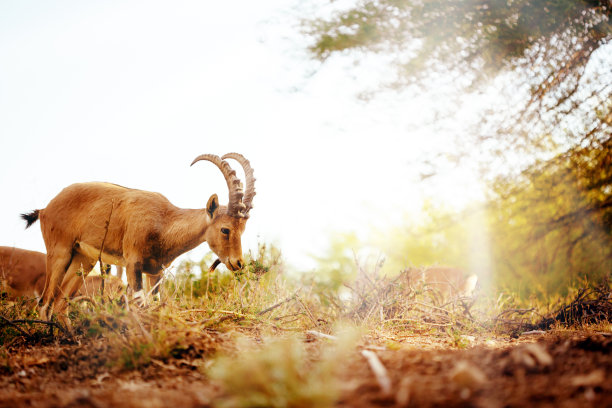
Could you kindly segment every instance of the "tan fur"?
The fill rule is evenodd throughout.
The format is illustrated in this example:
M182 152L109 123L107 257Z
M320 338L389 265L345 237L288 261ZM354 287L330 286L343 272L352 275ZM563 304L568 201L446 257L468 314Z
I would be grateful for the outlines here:
M44 289L46 269L46 254L39 252L17 248L0 246L0 280L9 299L15 299L19 297L36 298L40 297ZM84 295L91 296L100 293L102 277L99 275L87 277L76 295ZM123 283L119 278L112 276L107 276L105 282L105 293L114 294L118 293L123 287ZM82 276L74 275L78 279L83 280Z
M85 276L91 271L101 253L103 263L125 266L128 285L134 291L142 290L142 273L157 276L177 257L206 241L222 262L231 270L239 270L244 264L241 246L241 237L247 219L228 215L226 207L218 205L218 198L213 194L206 209L182 209L175 206L159 193L131 189L108 183L78 183L67 187L48 203L46 208L30 214L29 224L39 218L47 252L47 273L40 314L43 319L49 318L49 309L57 298L70 297L79 289L82 280L63 278L81 273ZM64 309L65 302L56 302L51 309L58 314ZM222 229L230 232L225 235Z
M14 299L18 297L39 297L43 293L45 281L46 255L40 252L11 247L0 246L0 279L2 282L2 290L7 294L10 299Z
M406 277L411 287L420 289L431 290L440 301L445 301L464 296L471 296L475 290L477 279L476 275L467 276L462 269L447 267L431 267L422 269L413 268L406 271Z

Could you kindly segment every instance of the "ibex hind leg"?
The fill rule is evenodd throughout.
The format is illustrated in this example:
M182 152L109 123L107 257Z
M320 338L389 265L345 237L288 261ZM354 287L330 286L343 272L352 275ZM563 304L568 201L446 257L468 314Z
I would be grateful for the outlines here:
M40 307L39 314L42 320L50 320L49 310L53 302L57 298L59 291L59 287L70 264L72 259L72 253L71 249L66 251L53 251L53 253L48 253L47 256L46 275L45 286L39 302Z
M73 297L82 286L86 277L93 268L96 262L81 254L76 253L73 257L62 282L57 299L56 300L53 305L53 311L58 317L63 313L67 311L67 300Z

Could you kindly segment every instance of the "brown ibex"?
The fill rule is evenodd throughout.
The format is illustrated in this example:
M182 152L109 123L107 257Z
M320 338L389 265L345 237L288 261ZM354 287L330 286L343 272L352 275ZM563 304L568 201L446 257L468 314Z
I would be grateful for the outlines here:
M39 297L43 292L45 281L46 257L44 253L17 248L12 247L0 246L0 280L3 284L3 291L12 299L19 297Z
M456 268L442 267L418 268L411 268L405 271L405 276L410 287L431 292L431 296L439 303L462 297L471 297L476 289L478 282L478 278L475 274L466 275L463 270Z
M45 283L46 265L46 254L39 252L12 247L0 246L0 284L3 286L1 291L5 292L9 299L16 299L20 297L31 298L39 298L43 292ZM85 295L92 296L101 292L102 280L102 275L86 276L83 286L75 295ZM110 276L105 279L105 291L112 293L119 291L123 285L120 279L116 277Z
M244 266L241 244L241 239L255 193L253 172L248 160L238 153L229 153L220 158L216 155L206 154L196 157L191 164L204 160L212 162L221 170L229 190L229 201L227 206L220 206L216 193L210 197L204 209L183 209L175 206L165 197L158 193L127 188L113 184L99 182L75 184L67 187L48 203L46 208L22 215L29 226L39 219L47 251L47 270L45 288L41 300L40 317L48 320L51 311L58 314L65 309L65 302L60 295L69 296L77 291L82 281L77 275L78 270L87 275L99 258L104 263L125 266L129 289L138 294L142 289L142 273L160 279L163 270L177 257L206 241L211 249L230 270L236 271ZM246 186L245 192L235 172L225 160L227 157L240 162L245 172Z

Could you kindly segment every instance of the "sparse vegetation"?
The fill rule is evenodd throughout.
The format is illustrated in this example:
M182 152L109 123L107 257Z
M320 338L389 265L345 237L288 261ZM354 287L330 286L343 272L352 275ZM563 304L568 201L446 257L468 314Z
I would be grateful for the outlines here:
M256 344L250 339L241 337L237 343L237 352L219 356L208 371L212 379L220 381L225 387L225 393L220 400L218 406L247 407L332 407L339 397L341 388L338 377L344 360L354 350L355 338L351 334L345 335L342 341L323 344L318 350L304 342L302 338L292 335L288 337L263 337L263 345ZM241 364L236 364L237 359Z
M36 209L22 215L28 226L39 219L47 254L38 253L38 267L24 272L29 254L0 267L0 407L326 407L401 406L434 407L612 406L612 288L612 137L611 2L600 0L416 1L394 0L299 4L283 17L299 15L307 42L296 41L287 30L271 30L276 13L257 23L225 12L241 33L257 25L257 52L282 70L255 63L258 87L251 88L242 68L252 55L237 36L224 43L223 21L199 36L203 14L187 5L162 14L144 12L131 4L125 9L80 7L77 14L8 6L11 64L2 72L28 74L14 79L21 96L3 98L19 108L6 129L16 135L41 134L52 143L30 138L15 145L28 155L7 155L11 182L2 187L8 202L37 200ZM188 191L189 180L156 159L179 155L178 149L196 147L194 136L205 121L207 147L229 143L253 152L262 170L262 217L257 222L306 237L314 216L327 226L348 225L332 237L326 251L314 250L318 266L309 272L287 271L279 249L266 243L245 257L241 239L255 194L253 169L241 154L200 155L191 162L210 161L220 170L229 190L227 206L213 193L202 210L176 208L163 195L104 182L71 184L41 209L47 190L74 173L99 172L115 183L107 169L128 158L136 179L151 177ZM447 200L434 193L419 214L400 214L419 200L431 181L456 167L485 186L482 200L468 207L459 186L446 186ZM130 291L99 294L97 288L67 300L97 261L125 264ZM385 81L360 93L361 104L402 91L371 110L326 98L333 93L343 94L350 84L331 73L350 59L350 75L366 87L380 71ZM308 79L285 87L296 78L266 46L288 42L307 46L317 66L308 66ZM213 253L166 269L158 286L139 298L143 273L156 274L205 240ZM122 130L139 133L154 128L167 135L161 142L128 145ZM218 108L203 115L212 121L189 118L213 105L194 103L185 93L203 96ZM236 57L225 74L212 69L221 52ZM144 69L123 69L132 54L149 59ZM426 266L457 273L436 275L437 282L425 278ZM205 74L221 85L199 92ZM105 90L79 86L101 76ZM264 102L267 112L247 112L255 100ZM239 162L245 186L225 159ZM113 40L103 29L130 28ZM63 56L88 54L74 67ZM18 293L41 294L44 299L11 298ZM249 10L271 11L277 5L259 4ZM151 100L140 107L133 91ZM86 152L95 153L96 161L80 161ZM71 52L70 47L85 45L90 52ZM106 45L119 60L103 57ZM113 47L122 42L143 52ZM89 65L104 69L104 75L87 70ZM318 105L314 117L308 110L312 101ZM38 24L53 12L52 24ZM133 83L126 71L142 76ZM60 86L46 89L50 77ZM46 172L61 166L67 174ZM102 137L110 129L119 139ZM310 82L321 72L325 82ZM45 95L59 107L50 110ZM165 42L177 53L163 52ZM59 55L60 66L48 68ZM179 40L186 35L200 44Z
M194 273L199 264L185 263L167 273L160 299L140 308L125 302L127 297L112 298L96 296L69 304L74 332L67 334L47 325L35 323L36 313L33 303L26 300L11 302L3 300L0 312L4 319L0 326L0 371L4 377L23 373L24 364L46 365L50 358L38 355L34 361L11 358L12 354L25 347L82 347L96 349L95 356L87 356L82 364L69 357L64 364L82 368L84 363L93 377L112 374L122 376L137 372L176 371L181 365L200 374L219 389L207 402L218 407L241 407L264 406L279 407L336 406L346 393L347 362L364 361L367 372L371 370L358 350L373 350L386 353L402 353L418 338L447 348L469 352L475 345L508 340L524 331L581 325L580 329L594 325L610 332L609 287L601 287L598 293L582 291L564 310L570 310L574 320L562 320L559 308L556 314L545 308L521 309L504 296L496 300L483 295L472 298L458 297L441 304L435 302L430 289L409 284L404 273L385 277L377 266L356 265L357 275L335 284L310 278L285 276L281 258L275 248L261 246L257 254L250 257L248 266L238 275L220 270L210 275L205 267ZM575 312L577 301L593 310L608 312L591 314ZM345 334L337 329L339 322L343 324ZM546 327L539 325L538 321L546 321Z

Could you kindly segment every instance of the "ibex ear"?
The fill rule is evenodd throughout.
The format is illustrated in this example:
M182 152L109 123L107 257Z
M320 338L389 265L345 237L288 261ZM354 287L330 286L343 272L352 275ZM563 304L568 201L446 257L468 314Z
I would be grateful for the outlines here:
M209 199L206 206L206 209L212 220L213 217L214 219L214 215L216 211L219 207L218 200L218 196L214 193Z

